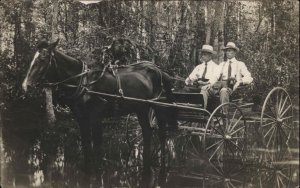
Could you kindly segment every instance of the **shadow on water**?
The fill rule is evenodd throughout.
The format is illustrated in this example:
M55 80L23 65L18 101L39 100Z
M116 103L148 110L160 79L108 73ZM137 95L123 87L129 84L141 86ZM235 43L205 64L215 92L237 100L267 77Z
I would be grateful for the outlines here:
M6 110L2 117L2 137L3 151L1 151L1 183L3 188L12 187L80 187L80 182L83 175L83 156L81 151L79 131L77 124L68 110L64 108L57 108L57 122L55 127L51 129L47 127L44 110L41 99L31 100L23 100L17 101ZM161 147L154 129L152 153L153 186L158 186L158 182L162 182L160 187L263 187L263 181L275 181L272 177L273 172L278 173L278 169L271 165L264 163L262 155L253 155L249 149L246 156L252 159L246 162L228 161L227 165L223 162L221 167L208 163L205 159L203 151L194 148L201 148L201 139L183 134L169 134L166 146L165 170L162 174L160 166L162 162L160 158L161 154L159 150ZM103 156L96 159L96 169L98 173L93 178L91 187L139 187L142 168L142 145L141 132L135 116L116 119L108 119L104 121ZM281 171L290 179L294 178L292 168L286 168ZM253 139L248 141L255 143L255 131L252 135L247 136ZM286 184L290 186L297 184L297 182ZM195 158L194 149L198 152Z
M47 127L44 109L41 99L31 100L30 101L24 100L19 100L12 104L8 108L3 114L3 126L1 127L3 151L1 151L1 185L4 187L28 187L32 186L39 187L80 187L80 182L83 175L84 165L80 142L79 130L77 124L68 110L64 108L57 108L57 122L54 128ZM141 162L141 152L136 147L141 141L140 136L140 132L136 132L132 129L133 138L129 138L125 126L127 120L126 117L118 119L108 119L104 122L103 157L96 159L96 169L99 173L93 177L93 187L105 186L114 187L136 187L140 181L140 175L142 167ZM133 118L135 126L137 125L137 120ZM128 143L132 141L132 145Z

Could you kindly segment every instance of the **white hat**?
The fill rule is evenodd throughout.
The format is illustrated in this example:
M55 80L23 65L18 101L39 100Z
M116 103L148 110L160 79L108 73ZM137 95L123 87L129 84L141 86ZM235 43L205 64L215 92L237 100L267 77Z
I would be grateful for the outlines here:
M212 54L213 54L217 53L214 51L212 46L210 45L203 45L201 51L204 52L208 52Z
M228 42L226 46L222 48L222 50L233 49L237 51L239 51L239 48L235 45L236 44L232 42Z

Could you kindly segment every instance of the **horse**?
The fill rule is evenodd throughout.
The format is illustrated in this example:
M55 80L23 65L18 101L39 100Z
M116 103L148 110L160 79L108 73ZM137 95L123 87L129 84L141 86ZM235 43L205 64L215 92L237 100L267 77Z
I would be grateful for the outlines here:
M45 85L55 88L55 94L62 100L59 100L69 107L76 118L79 126L83 151L85 166L84 172L89 177L93 172L93 164L101 152L102 130L101 122L105 117L120 116L131 113L135 113L138 117L138 121L142 129L142 134L144 143L143 152L143 180L146 185L150 181L147 176L151 170L151 160L150 149L152 130L150 126L149 115L150 109L154 109L159 128L176 127L176 123L174 120L174 114L165 109L160 112L161 108L153 107L147 103L123 100L110 97L93 94L87 91L111 94L146 100L160 99L163 95L167 103L172 103L174 100L172 93L172 83L170 77L151 62L136 63L112 69L104 62L95 62L88 64L82 61L72 57L56 49L59 39L56 42L50 43L41 40L37 46L38 51L35 54L22 84L22 87L26 94L29 87L41 86Z

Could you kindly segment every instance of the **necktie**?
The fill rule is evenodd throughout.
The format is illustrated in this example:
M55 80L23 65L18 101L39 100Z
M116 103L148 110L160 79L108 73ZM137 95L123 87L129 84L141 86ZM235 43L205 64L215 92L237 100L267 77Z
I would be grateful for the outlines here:
M204 71L202 75L202 80L206 79L205 78L205 76L207 72L207 62L205 62L205 67Z
M231 66L232 62L230 61L229 60L228 73L228 78L227 78L228 80L231 76L232 68Z

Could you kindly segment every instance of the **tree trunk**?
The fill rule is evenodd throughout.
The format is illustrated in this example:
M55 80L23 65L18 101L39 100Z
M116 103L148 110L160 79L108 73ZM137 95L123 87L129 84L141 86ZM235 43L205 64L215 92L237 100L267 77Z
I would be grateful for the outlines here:
M52 128L55 124L56 119L54 110L53 106L52 97L52 89L50 88L44 88L45 95L45 99L46 111L48 123L48 127ZM45 182L45 186L51 186L52 178L52 170L53 170L52 166L53 162L54 164L55 156L51 154L45 157L45 165L43 168ZM58 0L54 0L53 3L53 8L52 27L51 40L54 41L57 36L57 24L58 4Z
M5 174L6 165L5 156L3 139L2 130L3 126L2 115L2 109L4 102L3 104L2 91L0 88L0 185L4 187L6 186L6 181L5 183L6 177L6 172ZM2 78L1 79L2 81Z
M240 23L241 18L240 17L241 8L241 4L239 1L237 4L237 39L239 40L241 37L241 32L240 29L241 31L240 26L241 28Z
M45 88L45 93L46 101L45 99L46 104L46 108L48 123L51 128L54 124L56 119L55 116L52 100L52 92L51 88ZM58 6L59 4L58 0L54 0L53 3L53 12L52 23L52 27L51 40L54 41L57 36L57 22Z
M16 6L14 10L15 11L14 20L14 36L13 40L14 44L14 58L16 65L16 67L18 67L21 61L22 47L21 43L22 39L21 26L22 19L21 21L22 9L24 8Z
M184 0L183 2L182 0L180 3L181 10L180 19L178 27L178 32L176 33L174 43L170 50L169 61L170 66L175 67L174 66L174 65L178 65L180 66L182 62L181 56L182 54L182 47L183 37L186 32L186 15L187 11ZM179 63L180 61L180 65ZM172 67L168 67L170 68Z
M197 65L200 64L200 60L199 56L200 54L200 50L199 50L205 42L206 38L204 38L205 34L205 9L201 7L203 7L203 2L200 3L196 2L195 5L196 6L195 17L196 18L195 22L197 26L196 28L196 32L194 36L195 37L193 41L193 47L191 51L191 57L192 57L191 61L192 63L190 67L188 67L188 72L192 71L192 68Z
M224 24L225 18L224 14L225 10L225 6L224 2L220 1L221 2L216 2L215 9L215 13L214 30L215 32L213 36L214 36L214 41L213 46L215 51L217 51L217 56L215 60L216 63L223 61L224 52L221 50L222 46L224 46Z
M48 124L52 127L54 126L56 119L53 106L52 95L52 89L50 88L44 88L45 95L46 99L45 101L46 105L46 110L47 114Z
M150 38L150 42L149 44L152 49L153 49L153 48L155 44L156 27L156 22L157 24L156 18L157 20L156 16L157 18L156 14L157 12L156 10L155 1L152 0L150 3L150 13L151 11L150 20L150 32L149 34Z
M53 15L52 20L52 28L51 39L54 40L55 40L58 34L57 29L57 18L59 6L59 4L58 0L53 0L53 9L52 13L53 11L52 17Z
M205 40L205 44L210 44L211 36L212 15L212 9L211 5L212 6L210 2L208 1L206 2L205 13L205 23L206 31Z

